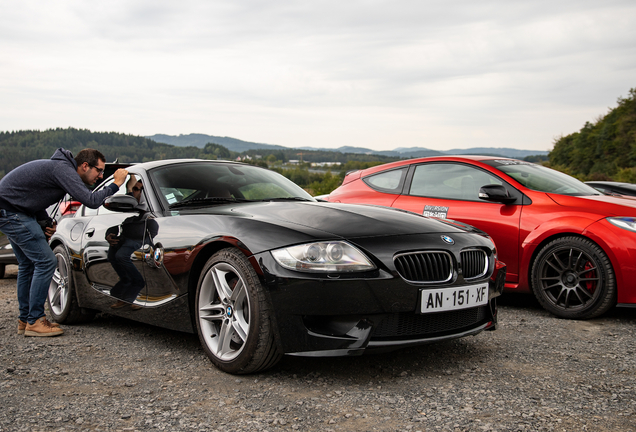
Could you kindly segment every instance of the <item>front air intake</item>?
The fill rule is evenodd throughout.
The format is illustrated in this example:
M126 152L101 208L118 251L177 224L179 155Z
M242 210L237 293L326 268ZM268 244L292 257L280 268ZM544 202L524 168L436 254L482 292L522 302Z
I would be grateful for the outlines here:
M452 256L449 253L440 251L432 252L416 252L397 255L394 259L396 269L401 277L408 282L431 283L441 283L451 281L453 274Z
M462 272L464 279L475 279L483 277L488 271L489 266L487 254L483 250L477 249L473 249L469 250L465 250L460 253Z

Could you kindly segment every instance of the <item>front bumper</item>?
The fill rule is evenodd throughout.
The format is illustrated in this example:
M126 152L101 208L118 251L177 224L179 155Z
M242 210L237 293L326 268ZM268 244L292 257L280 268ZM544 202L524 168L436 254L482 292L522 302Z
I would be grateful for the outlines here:
M262 273L262 280L269 296L280 345L285 354L303 356L329 356L360 355L367 350L388 350L436 342L476 334L484 330L495 330L497 321L496 299L502 292L505 279L505 265L499 262L489 280L489 296L487 304L472 308L425 314L417 313L421 285L408 284L399 275L380 270L357 276L314 276L286 270L279 266L268 252L254 256Z

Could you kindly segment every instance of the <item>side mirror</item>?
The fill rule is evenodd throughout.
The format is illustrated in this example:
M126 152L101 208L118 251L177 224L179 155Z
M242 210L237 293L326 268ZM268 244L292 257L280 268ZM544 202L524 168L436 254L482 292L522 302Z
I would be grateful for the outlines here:
M137 199L132 196L128 195L115 195L106 199L103 205L105 208L111 211L122 212L143 212L147 210L146 204L140 204Z
M509 204L514 202L516 198L510 195L505 187L501 185L485 185L480 188L479 193L479 198L486 201L493 202L497 202L505 204Z

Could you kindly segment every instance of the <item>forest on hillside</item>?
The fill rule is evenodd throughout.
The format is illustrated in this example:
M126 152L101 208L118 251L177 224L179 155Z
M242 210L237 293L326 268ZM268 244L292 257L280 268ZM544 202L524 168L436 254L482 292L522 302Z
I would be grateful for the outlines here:
M630 90L628 97L618 97L618 105L592 123L587 121L580 131L561 137L555 141L553 149L549 154L550 166L555 169L565 172L582 180L610 180L636 183L636 88Z
M204 148L193 147L180 147L156 142L144 137L111 132L94 132L84 129L58 128L41 131L33 130L10 132L0 132L0 178L15 167L32 160L49 158L59 146L65 148L76 154L83 148L96 148L104 154L108 163L117 160L123 163L130 163L179 158L221 159L234 160L240 156L249 156L254 159L283 162L296 159L305 162L338 162L345 163L351 161L384 163L396 160L394 157L322 151L302 151L295 149L273 150L249 150L241 153L233 152L221 145L209 142ZM266 167L268 163L260 163Z
M246 162L274 170L289 178L314 195L329 193L340 184L346 171L366 168L370 166L397 160L393 157L324 151L313 151L292 149L270 150L251 150L240 153L231 151L224 146L214 143L209 143L203 148L193 147L181 147L157 142L143 137L110 132L94 132L87 130L70 128L64 129L58 128L42 131L0 132L0 178L17 166L36 159L49 159L58 147L63 147L76 154L83 148L95 148L101 151L109 162L132 163L156 160L186 158L236 160L239 156ZM336 171L317 172L309 170L311 162L326 162L342 162ZM296 160L300 162L291 168L283 168L283 164L291 160Z
M120 162L139 162L153 160L160 156L164 158L173 157L195 157L195 148L182 148L174 150L172 145L160 144L142 137L111 132L92 132L88 130L70 128L64 129L58 128L42 131L34 131L0 132L0 153L2 157L0 161L0 177L14 168L31 160L50 158L58 147L62 147L76 154L84 148L95 148L101 151L110 163L116 159Z

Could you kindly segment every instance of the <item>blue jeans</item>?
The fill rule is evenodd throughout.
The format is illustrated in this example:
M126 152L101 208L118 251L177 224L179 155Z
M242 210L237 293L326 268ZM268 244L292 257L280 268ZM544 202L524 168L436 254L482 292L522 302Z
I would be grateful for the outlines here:
M120 240L121 244L120 248L110 247L108 253L108 260L118 275L120 279L110 290L110 295L114 297L130 303L133 303L143 288L145 284L143 277L137 269L131 259L132 254L141 247L141 242L123 237Z
M49 245L42 229L34 217L21 213L14 213L1 209L0 214L0 230L6 235L10 242L19 264L19 270L17 280L17 292L19 307L19 320L33 324L38 319L45 316L44 307L52 277L57 265L57 260Z

